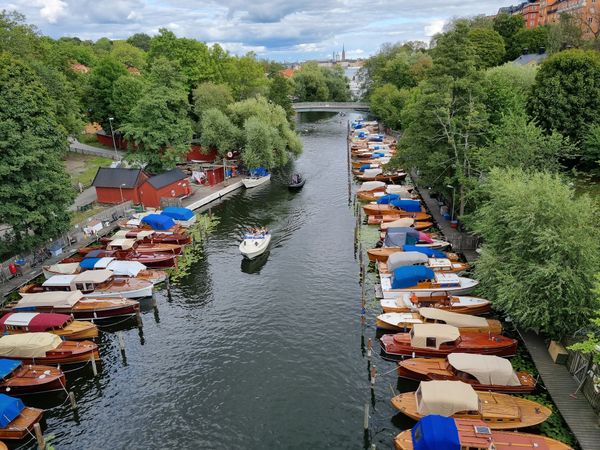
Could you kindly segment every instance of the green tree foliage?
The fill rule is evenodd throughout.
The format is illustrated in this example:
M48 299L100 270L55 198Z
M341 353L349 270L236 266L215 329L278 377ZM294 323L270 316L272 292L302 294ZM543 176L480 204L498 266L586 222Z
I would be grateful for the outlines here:
M193 90L193 104L194 112L197 117L196 128L199 132L202 128L202 121L203 115L207 110L215 109L222 112L226 111L228 105L234 103L234 99L230 87L225 84L217 84L210 82L205 82L200 84L197 88Z
M0 243L0 254L24 251L55 237L68 228L70 219L67 208L75 197L61 160L66 150L66 135L55 117L56 105L38 76L31 69L4 53L0 58L0 222L12 226L12 231Z
M499 65L504 60L506 52L504 40L500 34L492 29L480 28L472 28L468 34L468 38L473 46L476 58L476 67L479 69L484 69L493 67Z
M514 60L520 56L526 48L529 53L538 53L542 48L546 49L548 44L550 26L540 26L538 27L529 29L527 28L523 28L515 34L512 42L512 46L507 50L507 59L510 61Z
M115 41L112 46L110 53L113 58L128 67L132 67L140 69L144 68L146 59L146 54L144 51L125 41Z
M584 326L600 306L598 299L592 293L595 272L598 267L600 251L600 235L597 227L598 211L589 196L575 196L574 191L557 176L544 172L527 172L520 169L493 169L483 187L486 198L474 214L472 220L473 229L483 237L484 245L475 269L475 277L479 280L483 295L491 299L496 308L507 313L518 326L526 330L541 330L556 338L565 336Z
M112 95L110 105L115 120L113 126L117 128L122 124L129 121L132 109L140 99L148 87L147 81L141 77L129 75L123 75L116 80L113 84Z
M469 26L463 21L460 21L455 24L454 28L443 34L436 37L435 46L431 51L431 55L433 58L433 67L431 71L431 76L449 76L455 79L466 77L471 75L475 72L477 57L474 46L469 36L470 30Z
M201 144L204 149L215 148L220 156L225 156L228 152L236 149L241 138L239 129L234 125L226 114L221 110L216 108L212 108L207 110L203 111L202 115L204 119L200 130L201 134Z
M370 96L370 100L371 112L377 116L386 126L396 130L401 129L401 120L400 122L401 113L407 98L408 90L400 90L394 85L389 83L374 89Z
M286 112L289 121L292 125L295 116L295 112L292 107L292 103L291 99L293 91L293 87L292 82L280 75L278 74L271 77L267 98L274 103L282 107Z
M292 78L295 88L295 97L300 101L349 101L350 95L346 78L341 67L320 67L316 62L310 62L303 65L301 69L295 72Z
M21 14L15 11L10 11L2 10L0 13L0 52L8 52L20 58L27 58L40 56L41 50L37 29L30 25L25 24L25 17Z
M583 151L582 160L587 167L596 172L600 171L600 124L597 123L590 126L585 136L582 148Z
M570 350L579 351L585 354L592 356L592 359L595 364L600 364L600 311L596 311L596 317L590 320L590 324L586 328L590 330L587 334L586 339L569 347ZM592 293L595 297L596 303L600 305L600 274L596 274L596 283Z
M101 55L105 55L110 52L113 46L113 42L108 38L107 37L103 37L99 39L94 43L94 47Z
M150 50L151 37L147 34L143 33L136 33L129 37L127 40L128 43L146 52Z
M582 30L578 22L576 17L566 13L562 13L558 22L549 26L548 33L547 48L550 53L555 53L568 48L577 48L582 46L583 42Z
M523 16L519 14L513 15L502 13L496 16L493 20L493 29L501 35L504 40L506 49L510 49L514 48L514 43L515 37L525 26L525 22Z
M236 58L227 57L222 63L223 69L221 70L223 79L232 89L234 97L239 100L248 98L257 95L265 95L268 90L268 81L265 75L263 64L258 61L252 52L242 57Z
M113 86L117 79L124 75L128 75L126 68L120 63L112 58L106 57L99 62L89 75L89 81L86 94L86 101L89 111L89 116L92 121L100 123L105 130L110 128L108 119L114 115L111 105L112 99Z
M153 62L151 69L148 75L148 81L154 85L159 85L170 88L185 89L186 80L185 75L182 73L180 64L176 61L170 60L161 56Z
M556 130L576 142L583 141L589 125L598 121L600 114L600 54L594 51L568 50L554 55L544 61L536 77L536 82L529 103L529 108L532 115L546 131Z

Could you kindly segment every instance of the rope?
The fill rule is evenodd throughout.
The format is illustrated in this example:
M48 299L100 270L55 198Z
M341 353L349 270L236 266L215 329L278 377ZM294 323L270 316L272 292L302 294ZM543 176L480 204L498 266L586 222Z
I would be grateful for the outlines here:
M69 373L80 370L87 366L89 364L91 364L91 358L90 360L86 360L88 361L84 364L73 369L69 370L60 369L64 372L62 373Z
M30 439L20 446L14 449L15 450L20 450L25 448L29 446L32 442L37 440L31 433L29 430L26 430L28 433L29 434L33 436L32 439Z
M96 323L94 324L100 329L104 329L116 326L127 321L134 320L136 317L136 315L130 315L121 320L116 322L112 322L109 324L104 325L100 325Z

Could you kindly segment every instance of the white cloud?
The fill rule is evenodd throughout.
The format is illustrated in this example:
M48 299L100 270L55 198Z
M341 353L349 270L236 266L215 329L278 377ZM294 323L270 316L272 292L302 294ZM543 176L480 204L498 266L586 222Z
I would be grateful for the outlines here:
M40 16L49 23L56 23L58 19L66 15L67 10L68 6L66 2L61 0L39 0L34 2L34 5L41 8L39 11Z
M437 34L442 32L445 25L447 21L443 19L437 19L439 20L434 20L430 23L424 27L424 32L427 37L431 37Z

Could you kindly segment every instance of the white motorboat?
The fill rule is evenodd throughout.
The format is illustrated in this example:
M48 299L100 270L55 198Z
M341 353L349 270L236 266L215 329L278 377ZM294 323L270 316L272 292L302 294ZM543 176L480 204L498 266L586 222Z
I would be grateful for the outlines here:
M440 293L445 292L453 295L468 294L480 283L476 280L464 277L460 277L453 273L435 272L431 271L432 276L429 280L412 284L410 282L403 285L399 283L403 287L395 287L396 282L395 278L396 272L392 277L388 276L380 276L381 287L384 298L396 298L400 293L410 292L419 293L417 292ZM423 269L430 270L422 266L411 266L414 267L419 267Z
M433 306L433 299L439 302L439 305L444 305L448 309L452 308L456 311L463 311L469 314L483 314L489 311L491 304L489 300L478 297L468 296L455 296L447 292L439 292L435 293L427 292L404 292L395 297L381 299L380 304L384 312L416 312L423 305Z
M243 256L248 259L253 259L264 253L267 249L271 240L271 233L267 230L258 230L260 231L246 233L243 240L239 246L239 249Z
M271 176L269 173L268 175L259 177L250 177L244 178L243 177L242 182L247 189L251 188L256 187L265 183L270 180Z

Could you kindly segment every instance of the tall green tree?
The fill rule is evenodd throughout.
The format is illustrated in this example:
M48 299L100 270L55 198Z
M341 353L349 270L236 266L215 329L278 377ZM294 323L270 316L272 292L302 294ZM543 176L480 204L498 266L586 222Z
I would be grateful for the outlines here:
M493 29L501 35L504 40L506 49L510 49L514 47L514 41L516 36L525 26L525 22L523 16L519 14L513 15L502 13L496 16L493 20Z
M571 48L578 48L582 46L583 42L582 29L578 23L576 17L567 13L562 13L558 22L550 25L548 29L548 38L547 45L549 53L554 53Z
M86 103L89 113L90 120L96 122L100 123L105 130L110 129L109 118L114 116L114 112L111 107L113 86L117 79L128 74L125 66L114 59L110 57L104 57L92 71L89 76L89 81L86 93Z
M373 90L370 97L369 102L372 113L377 117L388 127L396 130L400 129L402 125L401 120L401 114L408 95L408 90L400 90L394 85L388 83Z
M111 100L110 104L114 119L113 126L117 128L122 124L130 121L130 114L133 108L141 98L148 87L148 83L144 78L130 75L123 75L116 80L113 85Z
M67 147L66 135L63 128L56 119L56 105L38 76L23 63L6 54L1 54L0 62L0 223L9 225L12 229L0 243L0 253L5 255L10 251L19 252L28 250L58 235L69 227L70 217L67 209L75 196L62 163Z
M549 35L549 26L540 26L535 28L524 28L518 31L514 36L511 46L507 51L507 59L510 61L514 60L520 56L526 48L529 53L539 53L542 49L547 50Z
M435 47L431 51L431 55L433 59L433 67L431 71L431 76L448 76L457 79L467 77L471 75L475 72L477 59L473 43L469 37L470 28L465 22L461 21L456 23L455 27L449 31L436 37Z
M193 106L194 112L197 118L196 123L196 130L199 131L203 129L203 115L207 110L216 109L222 112L226 111L228 105L234 103L234 100L231 89L227 84L217 84L210 82L205 82L197 86L193 91Z
M125 41L115 41L112 46L110 53L113 58L128 67L133 67L139 69L143 69L146 61L146 52Z
M128 43L146 52L150 51L151 36L145 33L135 33L127 39Z
M520 169L493 169L483 187L486 197L473 216L472 227L485 241L475 268L475 276L479 280L483 295L493 301L495 307L509 315L515 324L525 330L540 330L555 338L566 336L585 325L600 306L598 300L592 293L594 278L600 259L600 234L597 225L598 209L587 195L579 196L557 176L544 172L527 172Z
M491 29L481 28L472 28L468 34L468 38L473 46L476 58L475 64L478 69L485 69L499 65L503 62L506 54L505 44L501 35L497 32Z
M201 144L204 149L215 148L220 156L224 156L230 151L237 150L241 138L239 129L234 125L226 114L221 110L216 108L212 108L207 110L203 111L202 115L203 119L200 131L201 135Z
M285 110L289 121L292 125L296 113L292 107L292 101L291 99L293 91L293 87L290 81L277 73L271 78L267 98L271 101L280 106Z

